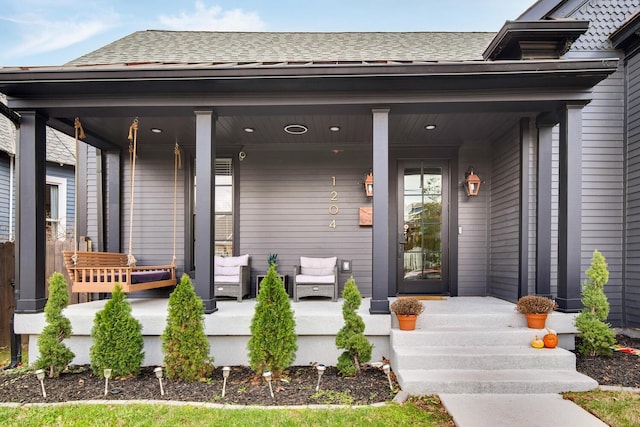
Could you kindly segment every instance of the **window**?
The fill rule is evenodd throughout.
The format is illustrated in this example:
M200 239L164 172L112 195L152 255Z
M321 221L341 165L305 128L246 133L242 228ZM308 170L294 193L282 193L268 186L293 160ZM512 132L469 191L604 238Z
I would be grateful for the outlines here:
M66 207L67 199L66 195L67 187L67 179L63 178L47 176L46 179L45 204L46 230L47 240L65 240L67 236L66 211Z
M232 256L233 254L234 205L233 172L233 164L232 159L228 158L216 159L215 170L215 215L214 222L215 244L214 255L227 256ZM193 204L192 208L193 216L193 225L195 226L195 210L196 198L195 200L197 178L194 175L193 198ZM195 241L197 238L193 229L192 249L195 261Z

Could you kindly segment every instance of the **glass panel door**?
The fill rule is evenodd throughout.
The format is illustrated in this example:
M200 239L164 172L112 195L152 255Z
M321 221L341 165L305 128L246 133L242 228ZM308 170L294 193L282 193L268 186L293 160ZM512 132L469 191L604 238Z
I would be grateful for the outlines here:
M402 164L399 170L399 231L400 239L398 263L399 292L409 294L442 294L448 292L447 271L447 238L448 222L447 213L448 199L446 167L424 161Z

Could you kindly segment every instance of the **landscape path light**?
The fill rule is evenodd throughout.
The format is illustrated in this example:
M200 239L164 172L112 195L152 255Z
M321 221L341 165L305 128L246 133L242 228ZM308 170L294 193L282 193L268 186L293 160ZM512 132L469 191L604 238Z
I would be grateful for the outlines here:
M389 383L390 390L393 390L393 387L390 375L390 365L388 364L384 364L382 367L382 368L386 375Z
M326 368L325 367L323 364L319 364L318 366L317 364L318 379L316 387L316 392L319 391L320 384L321 378Z
M230 373L230 368L229 366L225 366L222 368L223 376L223 382L222 397L224 398L226 390L226 383Z
M271 397L274 398L274 396L271 382L272 376L271 372L269 371L264 371L263 376L267 382L268 383Z
M36 377L40 383L41 385L41 387L43 398L45 398L47 397L44 384L44 380L45 374L43 370L41 369L39 369L35 371Z
M159 381L161 396L164 396L165 393L163 387L162 379L163 375L163 371L162 367L156 367L154 370L155 374Z
M108 393L108 383L112 373L112 369L110 368L104 368L103 373L105 380L105 384L104 393L105 397Z

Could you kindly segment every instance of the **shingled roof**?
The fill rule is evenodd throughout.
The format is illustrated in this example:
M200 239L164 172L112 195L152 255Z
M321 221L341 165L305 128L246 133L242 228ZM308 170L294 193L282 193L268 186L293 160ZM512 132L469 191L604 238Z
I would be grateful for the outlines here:
M54 129L46 127L46 160L55 163L62 165L75 165L75 139ZM12 122L4 116L0 115L0 150L10 154L15 154L15 147L16 129ZM0 93L0 101L6 105L6 96Z
M482 60L482 53L496 33L484 32L343 32L339 33L319 32L238 32L168 31L149 30L136 32L65 64L72 66L107 64L150 63L288 63L311 62L321 63L344 62L358 62L469 61Z

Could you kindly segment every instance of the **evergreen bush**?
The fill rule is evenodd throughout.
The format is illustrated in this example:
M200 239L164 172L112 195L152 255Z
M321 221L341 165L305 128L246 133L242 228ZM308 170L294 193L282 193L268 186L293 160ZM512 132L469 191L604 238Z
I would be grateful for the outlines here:
M604 285L608 282L609 274L604 256L599 251L594 250L590 267L586 272L587 278L582 293L582 302L584 307L581 313L576 317L575 324L579 332L580 341L578 345L578 350L581 354L590 356L603 355L611 355L611 347L615 342L615 336L610 324L606 323L610 308L608 300L604 291Z
M213 369L213 358L209 356L210 346L204 327L204 306L202 300L195 292L191 279L187 274L183 274L179 283L169 297L167 324L162 337L162 349L164 353L164 361L167 377L180 379L184 381L197 381L210 375Z
M120 284L116 283L113 290L111 299L106 302L103 309L96 313L91 333L93 344L90 349L90 356L91 368L96 375L102 376L105 368L112 368L112 377L118 377L135 376L139 374L141 365L144 360L142 326L139 321L132 316L130 303L128 302Z
M56 272L49 278L49 295L48 300L45 306L45 319L47 323L38 339L38 346L40 354L34 365L36 369L46 369L50 378L57 377L67 366L73 359L75 355L62 341L71 336L72 329L70 321L62 313L63 309L67 307L69 300L66 281L63 275Z
M261 373L266 370L272 371L273 375L277 377L294 361L297 348L297 337L295 331L295 325L294 314L287 294L284 288L282 280L278 277L275 264L271 264L264 279L261 283L254 314L250 325L251 337L248 343L249 361L251 368L257 373Z
M355 376L360 370L360 364L368 362L371 358L373 345L367 340L364 334L365 326L364 322L361 317L357 314L357 310L361 304L361 295L357 287L354 278L350 277L345 284L343 291L343 297L344 301L342 311L345 324L341 329L336 336L336 344L337 348L346 350L338 357L337 369L345 376Z

